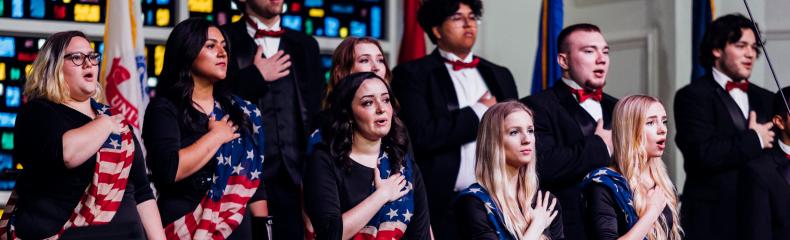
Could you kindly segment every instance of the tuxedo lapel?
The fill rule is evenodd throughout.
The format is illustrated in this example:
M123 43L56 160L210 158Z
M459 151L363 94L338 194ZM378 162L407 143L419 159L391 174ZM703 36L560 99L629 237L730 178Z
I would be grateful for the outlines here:
M257 44L255 43L253 38L248 35L246 28L246 23L243 21L239 21L230 25L234 30L230 35L231 38L236 38L230 41L236 43L232 45L233 51L237 56L235 56L238 65L240 69L250 65L253 61L253 56L256 52Z
M611 129L613 111L614 107L617 102L617 99L605 93L604 92L603 98L601 102L601 105L603 114L604 128L607 129Z
M459 105L458 101L457 94L451 78L442 58L437 49L432 52L431 57L434 61L431 75L432 74L435 78L439 87L439 89L445 97L448 111L453 111L459 109Z
M731 96L712 79L714 78L708 78L709 83L714 90L717 96L723 104L728 112L733 123L736 128L740 131L746 130L746 120L737 104Z
M766 106L762 105L759 96L758 87L755 85L750 83L749 91L748 89L747 93L747 97L749 102L749 111L755 111L757 116L757 122L765 122L770 121L770 117L766 118L763 116L767 116L763 113L769 113L773 110L769 109L766 109Z
M504 92L499 85L499 82L493 70L489 65L482 61L477 67L477 68L487 86L490 93L494 96L500 101L505 100Z
M560 103L568 112L574 118L578 125L584 136L589 136L594 134L596 125L594 120L590 114L580 106L578 102L571 93L570 89L565 83L560 83L555 85L554 91L557 96Z
M777 167L776 168L777 171L783 178L787 184L785 189L790 189L790 159L787 158L785 153L781 149L780 147L775 145L774 149L771 151L772 157Z
M299 109L300 117L303 122L302 126L305 127L304 132L309 134L310 130L306 128L309 126L308 113L307 109L305 106L303 94L302 92L306 90L306 79L300 79L300 72L298 71L297 65L303 63L300 58L304 55L301 48L297 47L299 44L294 40L291 31L293 30L286 29L279 42L278 50L281 50L290 55L291 59L290 74L293 78L294 89Z

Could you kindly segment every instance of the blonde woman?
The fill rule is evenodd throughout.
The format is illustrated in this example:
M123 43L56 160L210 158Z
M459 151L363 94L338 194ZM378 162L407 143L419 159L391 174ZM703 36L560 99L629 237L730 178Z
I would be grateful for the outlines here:
M109 107L96 101L101 94L98 78L100 54L95 52L87 38L81 31L67 31L53 34L46 41L37 56L25 86L25 94L29 99L21 110L17 119L14 157L25 167L18 180L12 199L18 197L15 205L10 200L0 224L0 238L43 239L82 239L86 238L107 239L165 239L153 192L149 185L141 148L122 115L109 113Z
M624 98L616 104L613 115L613 142L614 150L612 166L596 169L586 176L582 184L585 207L585 223L590 239L647 239L651 240L662 239L681 239L682 230L678 221L678 202L675 188L668 176L661 158L666 145L667 127L667 117L665 109L658 99L649 96L635 95Z
M538 181L536 173L535 140L532 111L524 105L516 101L509 101L494 105L484 114L478 131L475 175L477 182L461 192L454 206L460 237L468 239L564 239L561 219L556 217L559 212L559 206L556 199L548 191L544 194L538 190Z

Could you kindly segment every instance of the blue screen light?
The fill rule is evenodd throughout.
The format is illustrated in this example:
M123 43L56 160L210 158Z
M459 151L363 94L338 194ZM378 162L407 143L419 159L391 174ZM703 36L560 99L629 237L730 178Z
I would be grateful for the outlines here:
M309 8L313 8L322 7L323 5L323 0L305 0L304 2L304 6Z
M8 107L18 107L20 106L21 98L21 91L19 87L15 86L9 86L5 89L6 105Z
M0 37L0 57L14 57L16 52L15 49L15 39L12 37Z
M282 15L282 24L283 26L297 31L301 31L302 27L302 20L301 16L287 15Z
M371 10L371 36L375 38L380 38L382 33L381 34L382 25L381 27L382 19L382 9L379 7L372 7Z
M15 125L16 118L17 114L16 113L4 112L0 112L0 127L7 128L13 128Z
M340 25L340 23L338 19L333 17L327 17L326 16L324 25L325 31L325 35L329 37L337 37Z
M350 35L353 36L361 37L366 35L366 27L365 23L360 22L356 21L351 21L350 26Z
M353 14L354 10L354 6L353 5L333 4L331 6L331 10L333 13L344 14Z

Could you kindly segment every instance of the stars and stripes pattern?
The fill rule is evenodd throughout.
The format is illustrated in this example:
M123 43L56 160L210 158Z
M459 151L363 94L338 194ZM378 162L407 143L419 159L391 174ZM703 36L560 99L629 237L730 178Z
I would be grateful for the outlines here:
M414 212L414 200L412 163L411 159L407 159L404 166L402 166L400 171L404 176L407 182L405 188L408 189L408 193L399 199L385 204L379 211L353 238L355 240L383 240L400 239L404 234ZM386 179L392 174L390 170L390 162L387 153L383 152L379 159L378 167L381 179ZM375 186L372 186L371 192L375 191Z
M111 221L119 208L125 192L129 175L134 158L135 148L132 131L125 131L121 133L111 133L97 153L93 177L90 185L86 188L85 192L69 218L57 234L46 239L58 239L63 232L69 228L105 224ZM10 238L17 239L14 233L12 216L5 216L13 214L14 204L17 197L14 191L11 198L15 201L9 202L2 218L0 233L0 238L4 239L9 238L7 230L11 231ZM98 114L110 115L109 107L91 99L91 106ZM124 120L124 128L128 130L128 126Z
M167 239L225 239L236 229L243 219L246 209L246 205L261 183L264 157L264 133L259 130L262 126L262 122L260 112L257 107L249 102L233 96L231 103L233 107L239 107L248 118L252 126L253 133L241 132L240 137L230 142L223 144L213 157L217 160L217 167L212 179L211 187L196 208L167 226L165 232ZM220 119L226 114L216 102L213 113L216 119Z
M484 205L487 211L487 219L495 228L496 233L499 240L510 240L515 238L507 229L504 224L504 218L501 211L490 195L484 187L478 183L474 183L460 193L459 197L467 195L473 196L479 199Z
M625 178L622 174L618 173L607 167L603 167L596 169L586 175L581 184L581 187L584 188L590 184L600 184L610 189L618 205L623 213L624 213L628 230L638 221L638 216L633 205L632 196L632 192Z

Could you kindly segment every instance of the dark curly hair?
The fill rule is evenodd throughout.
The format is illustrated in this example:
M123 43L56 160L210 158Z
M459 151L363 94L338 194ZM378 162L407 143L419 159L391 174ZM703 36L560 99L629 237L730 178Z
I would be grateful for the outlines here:
M388 83L374 73L370 72L360 72L351 74L342 79L339 84L330 94L328 99L333 103L327 113L329 119L321 128L323 144L327 147L331 157L348 172L353 162L349 155L351 150L353 133L356 131L356 124L352 109L352 102L357 91L364 81L372 79L381 81L386 87L388 92L393 93ZM390 131L382 140L382 148L388 154L391 165L390 169L393 174L399 172L401 167L405 164L405 159L409 151L409 142L405 126L397 116L399 109L399 105L396 99L392 95L389 102L393 107L392 123Z
M700 45L700 61L703 66L710 69L713 66L716 59L713 53L713 49L724 49L728 43L735 43L739 41L743 34L743 30L747 29L752 30L756 37L758 32L751 20L740 14L730 14L718 18L709 25ZM756 39L759 46L760 44L760 39ZM757 52L757 56L759 56L760 52L758 48Z
M190 18L177 24L171 32L167 40L161 79L156 90L157 97L164 97L175 103L183 117L182 122L194 130L205 128L205 126L199 126L193 117L198 115L199 111L193 106L192 96L194 88L194 81L192 77L192 66L208 38L209 28L214 27L218 29L226 40L225 52L230 55L230 42L226 33L216 25L204 19L196 18ZM223 109L229 113L229 119L239 127L241 131L247 133L251 132L250 122L241 110L231 106L231 93L229 83L226 76L226 80L215 82L213 90L213 96ZM214 109L206 109L210 111Z
M437 37L433 35L432 28L438 26L440 26L449 17L455 14L460 7L461 3L468 5L476 16L482 17L483 11L483 6L481 0L424 0L417 14L418 22L427 34L433 44L437 44Z

